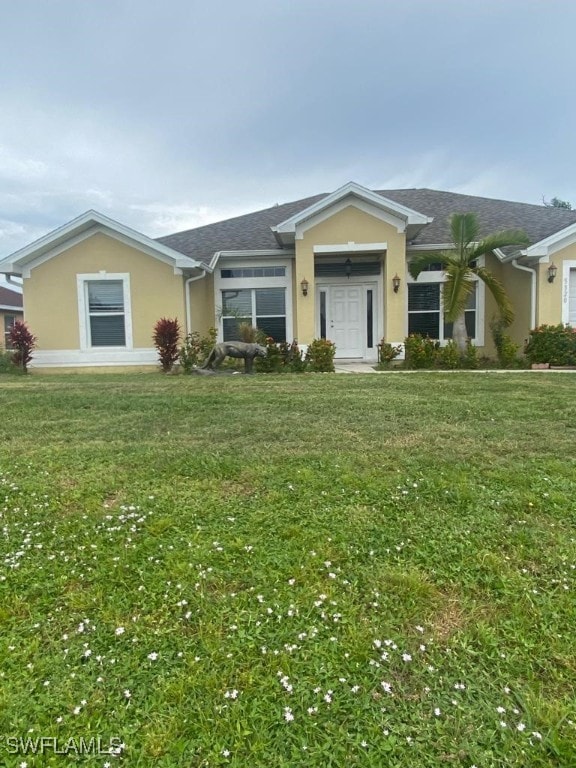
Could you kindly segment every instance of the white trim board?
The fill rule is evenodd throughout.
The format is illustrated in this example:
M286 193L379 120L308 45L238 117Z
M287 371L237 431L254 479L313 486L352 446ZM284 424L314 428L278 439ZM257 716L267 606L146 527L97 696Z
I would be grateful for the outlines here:
M71 350L35 350L30 368L56 367L125 366L148 365L158 363L158 351L154 348L141 348L132 350L104 349L97 352L93 351Z
M569 299L570 277L570 273L572 269L576 270L576 260L564 260L562 267L562 322L564 325L569 324Z

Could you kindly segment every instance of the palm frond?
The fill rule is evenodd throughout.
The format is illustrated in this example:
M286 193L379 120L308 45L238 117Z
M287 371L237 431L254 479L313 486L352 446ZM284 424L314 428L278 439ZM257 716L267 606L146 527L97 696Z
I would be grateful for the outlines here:
M531 242L524 231L519 229L511 229L494 233L484 238L473 247L468 254L470 262L471 261L497 249L513 245L527 245Z
M450 254L442 251L438 252L421 253L409 261L408 266L409 272L413 279L417 279L420 273L429 265L440 263L444 266L454 257Z
M443 304L446 317L448 321L453 322L462 314L465 312L468 302L469 297L475 288L475 281L471 279L471 271L468 269L462 269L461 265L451 264L446 267L446 279L443 285Z
M477 241L479 233L479 224L476 214L472 213L455 213L450 218L450 230L455 249L460 260L463 260L471 244Z
M496 302L499 311L502 317L508 324L512 322L514 318L514 310L502 284L494 276L490 271L483 267L474 267L470 270L483 281L492 294Z

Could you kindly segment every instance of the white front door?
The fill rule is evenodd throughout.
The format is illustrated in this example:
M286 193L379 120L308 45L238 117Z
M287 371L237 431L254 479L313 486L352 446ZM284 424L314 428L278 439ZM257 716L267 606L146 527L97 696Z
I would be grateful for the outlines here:
M363 308L363 286L350 284L330 286L330 294L328 318L329 322L328 336L336 345L336 356L340 358L362 358L364 354L364 328L365 324Z

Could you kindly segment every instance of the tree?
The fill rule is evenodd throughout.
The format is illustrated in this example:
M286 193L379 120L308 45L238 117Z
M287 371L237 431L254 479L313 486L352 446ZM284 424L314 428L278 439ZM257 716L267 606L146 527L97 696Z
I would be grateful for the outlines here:
M442 286L443 306L446 320L453 323L453 339L460 353L464 355L466 351L467 335L465 320L465 312L468 300L475 288L476 279L482 280L493 295L503 320L508 324L512 322L514 315L511 304L502 285L486 267L478 265L480 258L497 249L513 245L529 245L529 239L522 230L514 229L497 232L480 239L479 235L480 227L476 214L472 213L452 214L450 221L450 229L454 248L448 251L421 254L409 263L409 272L415 280L428 265L441 263L445 273L445 281Z
M36 344L37 339L31 332L25 322L16 320L10 329L8 336L9 345L12 352L12 361L15 366L21 369L26 374L28 365L32 359L32 352Z
M544 201L544 205L548 207L553 207L563 209L572 210L572 206L570 202L561 199L557 197L553 197L549 202Z

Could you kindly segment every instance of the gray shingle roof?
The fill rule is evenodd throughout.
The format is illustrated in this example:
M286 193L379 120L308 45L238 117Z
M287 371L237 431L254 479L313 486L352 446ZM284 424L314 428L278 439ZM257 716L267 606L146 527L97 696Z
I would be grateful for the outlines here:
M513 228L521 228L526 232L532 243L536 242L576 222L576 211L440 191L423 188L419 189L380 190L376 193L433 218L433 222L423 228L414 242L425 245L450 242L448 220L452 213L474 212L478 215L482 236L498 230ZM269 208L212 224L158 238L160 242L191 257L208 263L216 251L224 250L274 249L280 247L270 228L275 226L327 196L321 193L315 196Z
M23 301L22 294L5 287L0 286L0 305L13 307L13 308L22 310L23 305Z

